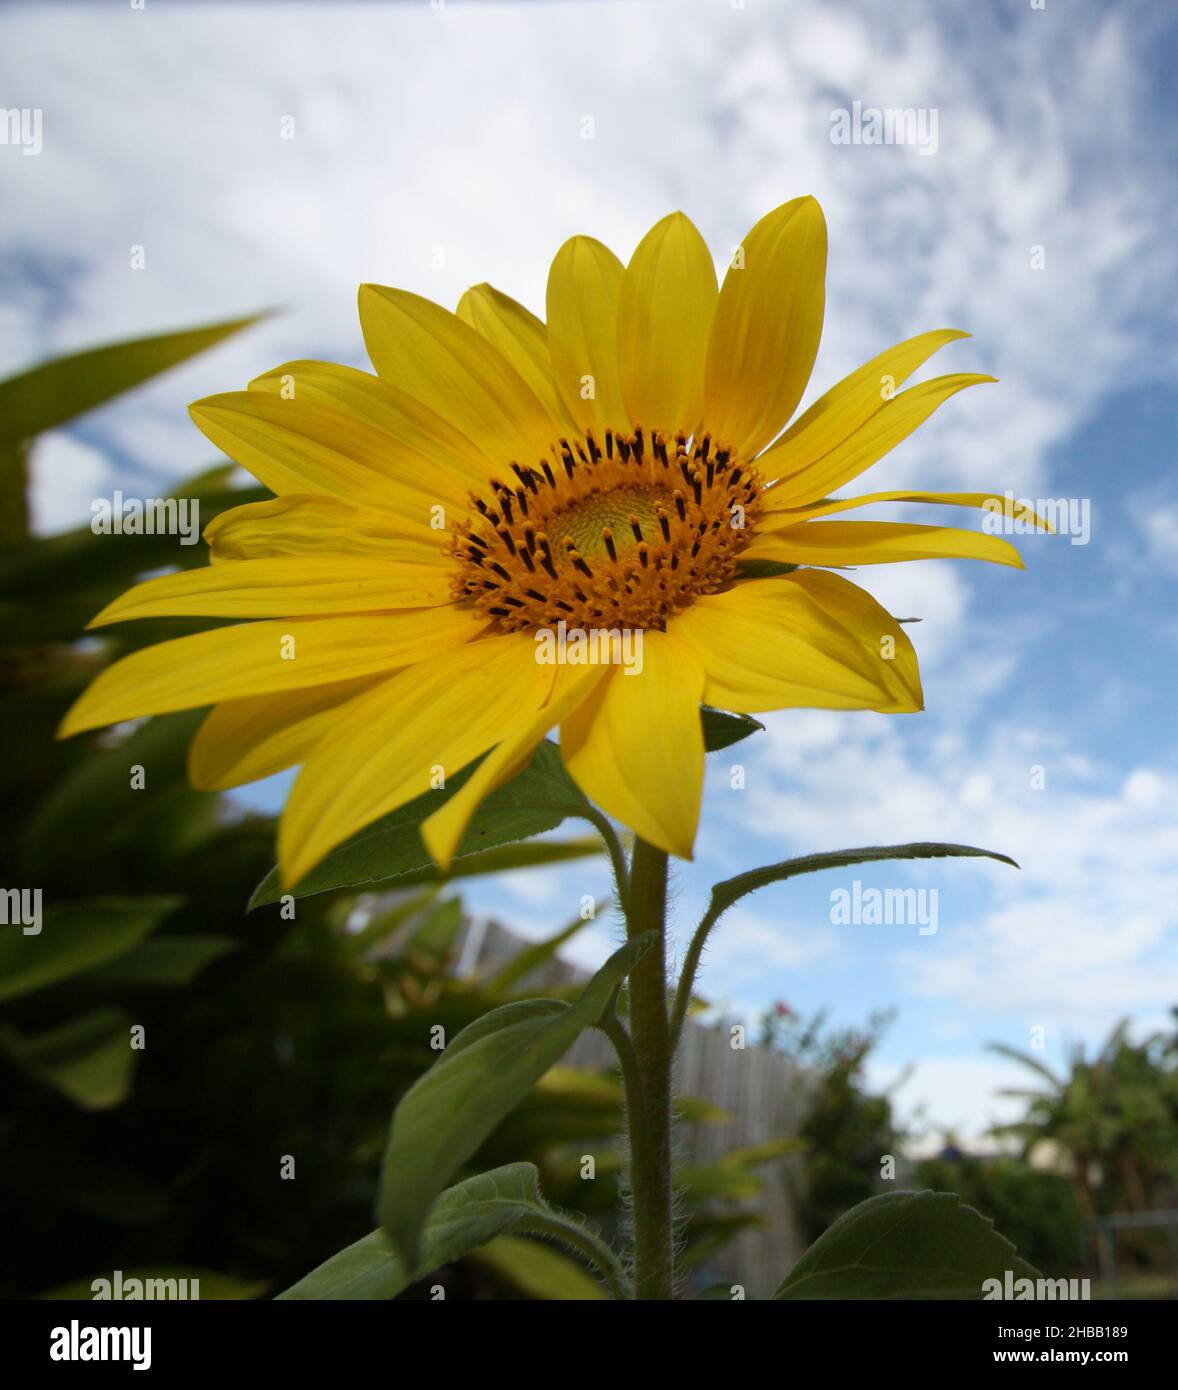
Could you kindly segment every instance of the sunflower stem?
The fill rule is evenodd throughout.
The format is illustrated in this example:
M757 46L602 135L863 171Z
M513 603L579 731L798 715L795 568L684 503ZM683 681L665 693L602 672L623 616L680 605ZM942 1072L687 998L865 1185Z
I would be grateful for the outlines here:
M654 931L655 941L638 962L629 976L629 1014L636 1075L625 1077L630 1140L630 1178L633 1213L635 1294L638 1299L671 1299L674 1291L671 1154L671 1077L672 1049L667 1002L665 931L668 855L639 839L635 842L625 903L629 939Z

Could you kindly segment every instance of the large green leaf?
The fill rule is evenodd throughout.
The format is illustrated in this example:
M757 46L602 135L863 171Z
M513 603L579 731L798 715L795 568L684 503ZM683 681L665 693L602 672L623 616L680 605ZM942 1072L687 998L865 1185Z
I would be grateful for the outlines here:
M993 1224L950 1192L895 1192L863 1201L835 1221L810 1248L774 1294L775 1299L982 1299L984 1281L1012 1271L1014 1278L1039 1278L1038 1271L1019 1257L1013 1244L994 1230Z
M420 1259L411 1267L394 1248L384 1231L376 1231L338 1253L277 1297L284 1300L388 1300L431 1272L510 1231L542 1233L565 1241L598 1256L612 1278L617 1279L615 1262L608 1249L582 1225L548 1207L539 1191L537 1170L531 1163L514 1163L474 1176L444 1191L436 1201L422 1231Z
M11 1062L87 1110L100 1110L120 1104L129 1092L137 1054L130 1046L131 1017L119 1009L101 1009L36 1035L25 1035L10 1027L0 1030L0 1052Z
M298 898L339 888L379 883L388 888L415 885L436 872L420 835L420 825L458 791L475 769L473 765L448 780L446 787L423 795L372 824L332 852L291 891ZM557 746L547 739L540 743L526 768L482 803L464 837L450 876L462 876L463 859L552 830L569 816L586 816L593 809L564 769ZM276 870L271 871L253 894L250 909L276 902L284 895Z
M25 935L18 924L0 930L0 1001L17 997L56 983L122 955L152 933L179 904L177 897L139 897L90 899L49 907L44 911L40 933Z
M46 361L0 383L0 444L17 443L58 427L258 322L265 315L255 315L200 327L114 343Z
M574 1004L538 999L508 1004L481 1017L454 1037L440 1059L408 1090L394 1114L382 1172L380 1211L382 1225L408 1264L415 1267L422 1228L434 1199L501 1121L523 1100L542 1075L557 1063L582 1031L598 1023L624 977L651 943L649 935L624 945L592 978Z

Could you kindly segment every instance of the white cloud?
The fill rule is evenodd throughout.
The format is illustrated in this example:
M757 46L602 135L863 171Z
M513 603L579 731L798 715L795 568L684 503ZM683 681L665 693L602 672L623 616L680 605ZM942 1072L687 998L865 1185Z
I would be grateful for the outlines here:
M998 724L978 747L955 734L915 739L886 717L800 712L771 720L759 768L741 805L750 832L772 824L775 838L799 849L934 839L977 845L1015 854L1022 866L1018 873L983 860L957 860L945 872L920 861L892 869L901 883L937 872L940 889L940 932L894 957L910 993L982 1012L1017 1014L1053 1027L1099 1031L1128 1009L1166 1004L1178 964L1178 815L1178 773L1164 766L1137 768L1117 781L1107 769L1074 752L1057 729ZM1036 769L1042 767L1047 785L1035 788Z
M1148 559L1172 574L1178 574L1178 500L1164 500L1155 494L1149 497L1136 498L1131 510L1145 540Z
M975 331L975 341L949 348L937 370L995 368L1003 386L961 395L887 464L888 480L1032 488L1042 477L1045 453L1094 409L1101 395L1150 367L1139 338L1163 311L1155 286L1171 281L1175 254L1166 231L1175 175L1141 133L1140 47L1149 37L1115 12L1050 27L1035 13L966 35L934 10L890 15L810 1L785 7L663 4L205 7L112 23L97 11L9 12L1 23L23 66L10 99L45 108L44 154L0 170L23 211L14 254L62 283L55 296L25 295L9 315L12 364L55 349L278 303L295 312L121 406L101 422L109 445L172 477L208 454L183 415L184 402L295 354L359 358L354 289L364 279L398 282L451 304L467 284L489 277L541 310L546 260L569 232L591 231L627 254L648 224L677 204L697 217L722 262L756 216L802 190L821 197L832 229L828 317L815 391L899 336L950 321ZM912 148L831 145L830 110L854 100L938 109L941 147L928 159ZM130 246L146 248L147 270L129 269ZM1046 270L1030 270L1031 246L1043 244ZM285 116L294 117L294 140L279 138Z
M97 498L111 495L111 489L117 485L117 476L109 458L101 451L64 432L53 432L42 439L31 455L33 513L32 521L39 533L49 534L72 528L90 519L92 502Z
M913 1128L920 1137L912 1146L913 1153L923 1156L938 1151L947 1132L952 1132L959 1142L987 1149L995 1147L986 1133L990 1126L1017 1118L1022 1108L1019 1103L995 1094L1003 1087L1021 1083L1009 1062L972 1053L937 1058L918 1062L907 1079L901 1082L906 1067L869 1059L867 1071L869 1085L876 1090L890 1089L901 1081L893 1096L899 1122Z
M704 969L722 975L727 987L746 990L768 971L798 969L838 953L842 942L835 930L825 925L815 928L812 922L792 922L782 917L771 917L741 905L724 916L722 925L709 938L703 962Z

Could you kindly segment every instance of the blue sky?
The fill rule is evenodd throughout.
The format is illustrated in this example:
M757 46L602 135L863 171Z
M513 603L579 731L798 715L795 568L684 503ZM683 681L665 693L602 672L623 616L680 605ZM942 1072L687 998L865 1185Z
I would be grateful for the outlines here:
M778 998L855 1023L879 1005L900 1009L876 1066L881 1083L918 1064L900 1098L968 1135L1003 1113L991 1092L1014 1074L982 1049L989 1038L1026 1046L1032 1027L1045 1028L1050 1059L1068 1038L1099 1038L1122 1013L1151 1026L1178 997L1178 768L1171 731L1178 631L1178 482L1174 470L1177 127L1166 74L1178 66L1178 25L1166 0L1110 5L1071 0L830 5L823 0L602 4L192 5L149 2L146 9L15 5L0 15L4 106L43 110L43 151L34 159L0 147L6 223L0 238L0 370L97 341L279 305L287 310L262 328L45 443L36 463L36 513L44 531L77 524L116 486L145 493L211 462L184 406L294 356L362 361L354 289L364 279L407 286L451 306L466 286L487 278L540 312L548 259L568 234L593 233L626 257L648 226L676 206L696 220L721 264L760 214L798 193L815 193L827 212L831 244L826 330L809 398L895 340L930 327L962 326L975 336L942 352L935 371L990 370L1001 384L962 394L866 478L873 487L937 486L1089 501L1091 538L1023 537L1027 573L950 563L884 567L857 576L895 612L915 617L928 710L908 718L799 712L770 716L768 732L713 760L698 861L679 872L676 901L684 924L699 913L712 879L806 850L924 838L959 840L1010 852L1024 869L966 862L837 873L769 891L741 905L716 932L702 989L734 1011L754 1012ZM471 887L467 900L535 936L555 929L605 874L580 868ZM830 925L830 892L858 877L865 886L938 888L938 928ZM854 104L937 112L937 148L832 144L832 112ZM578 937L576 954L590 964L610 948L606 923ZM731 762L746 766L745 790L729 790ZM146 269L130 270L131 247L145 248Z

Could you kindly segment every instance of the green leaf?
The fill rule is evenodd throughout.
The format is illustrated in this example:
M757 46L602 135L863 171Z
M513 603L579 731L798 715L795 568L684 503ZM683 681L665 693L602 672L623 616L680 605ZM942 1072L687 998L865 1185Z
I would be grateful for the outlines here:
M0 1001L18 997L56 983L122 955L152 933L181 902L178 898L146 897L96 898L46 908L38 934L24 935L20 925L12 924L0 931Z
M383 1230L375 1231L335 1255L277 1297L283 1300L391 1299L418 1279L510 1228L528 1202L539 1199L537 1170L529 1163L515 1163L472 1177L441 1193L423 1229L421 1259L410 1269L393 1248Z
M1058 1088L1061 1084L1060 1080L1051 1069L1040 1059L1031 1054L1001 1042L992 1042L987 1045L987 1049L1015 1061L1028 1068L1033 1070L1054 1088Z
M870 862L889 860L950 857L986 857L1019 868L1017 862L1003 854L970 846L929 842L915 842L895 846L869 847L808 855L748 871L714 885L705 921L713 923L739 899L765 886L803 874Z
M807 1146L804 1140L794 1137L783 1137L727 1151L710 1163L685 1165L676 1172L676 1185L689 1200L700 1201L716 1198L735 1200L758 1195L764 1185L764 1180L754 1170L759 1167L805 1151Z
M416 894L381 910L359 930L354 932L343 931L341 941L348 955L358 958L382 943L399 931L417 914L430 906L437 896L438 888L433 886L423 893ZM352 899L344 899L330 910L334 913L338 912L343 920L347 918L352 905Z
M748 715L728 713L704 705L701 710L706 752L715 752L732 745L758 731L763 731L765 726L757 720Z
M579 837L574 839L557 841L545 840L511 843L458 857L443 875L431 861L420 869L384 882L381 887L390 890L430 883L447 884L452 880L531 867L542 867L600 855L605 847L597 837Z
M170 936L146 940L129 952L87 974L85 982L99 984L106 988L177 988L188 985L211 963L238 949L238 943L230 937L210 935Z
M30 645L44 646L52 642L72 643L85 636L104 650L122 652L223 624L204 618L173 617L143 620L118 631L105 631L101 638L84 633L86 626L98 611L127 587L125 579L54 593L45 593L35 589L23 599L0 600L0 645L7 647Z
M437 1200L423 1227L420 1260L410 1269L382 1231L376 1231L338 1253L277 1297L282 1300L388 1300L441 1266L463 1256L508 1231L535 1231L558 1236L565 1224L571 1241L585 1240L601 1250L603 1262L616 1271L612 1255L592 1234L547 1206L539 1191L537 1170L531 1163L514 1163L474 1176L446 1190ZM582 1274L595 1290L599 1287Z
M29 528L29 513L27 496L28 474L28 447L20 443L0 444L0 545L10 548L17 548L27 539Z
M702 1209L688 1205L687 1242L677 1261L677 1267L682 1272L693 1271L708 1264L716 1253L727 1246L742 1232L764 1231L768 1223L765 1217L753 1207L721 1209L709 1202ZM733 1299L740 1286L725 1285L723 1297Z
M412 951L436 959L443 959L448 955L465 921L465 915L461 899L455 897L433 904L415 920L406 936L403 949L406 954Z
M20 442L62 425L256 323L266 315L255 315L195 328L119 342L46 361L0 383L0 446Z
M719 1200L735 1202L757 1198L764 1186L763 1180L754 1172L715 1163L704 1165L686 1165L677 1171L675 1177L676 1189L682 1199L690 1203L702 1203Z
M376 1230L331 1257L278 1296L277 1300L383 1300L392 1298L413 1282L413 1276L407 1276L402 1261L392 1248L383 1231ZM425 1243L426 1261L432 1252L432 1222L427 1224ZM453 1188L439 1199L438 1208L460 1188Z
M378 884L390 888L414 885L437 873L419 833L421 824L459 790L478 764L474 764L448 780L445 788L428 792L372 824L325 857L291 892L297 898L345 887ZM593 809L565 770L556 744L542 740L526 768L482 802L465 835L450 877L461 876L463 858L552 830L569 816L587 816ZM268 874L250 899L250 909L277 902L284 895L276 869ZM546 862L541 855L530 862Z
M839 1218L822 1234L777 1290L775 1299L982 1299L985 1279L1002 1279L1009 1269L1015 1278L1039 1278L1039 1272L1019 1257L1013 1245L993 1229L993 1224L950 1192L895 1192L863 1201Z
M588 920L579 915L558 933L519 951L487 982L486 988L491 994L500 995L552 958L564 944L588 924Z
M582 1267L562 1251L532 1239L503 1235L471 1254L474 1260L531 1298L539 1300L590 1301L606 1299L607 1294L600 1284L586 1273Z
M207 712L200 710L150 720L110 747L95 752L54 783L27 823L22 846L32 875L49 882L57 871L106 859L113 842L136 844L151 836L161 817L160 792L179 787L197 825L203 828L214 823L216 809L212 799L189 791L186 770L188 745ZM131 767L144 768L144 788L132 786ZM179 853L188 847L177 842L168 847Z
M96 1111L121 1104L129 1092L137 1055L130 1046L131 1018L120 1009L100 1009L35 1036L23 1035L11 1026L0 1030L0 1053L27 1073L61 1093L85 1110Z
M481 1017L455 1036L440 1059L408 1090L394 1114L382 1171L380 1211L382 1225L408 1265L416 1265L421 1232L433 1201L453 1176L499 1124L521 1102L544 1073L560 1059L583 1030L595 1025L611 1002L613 994L652 940L650 933L622 947L604 964L572 1005L555 1000L531 1000L508 1004Z

